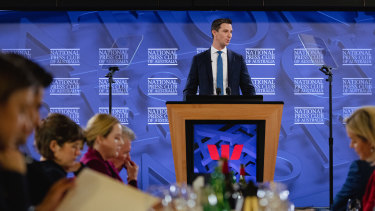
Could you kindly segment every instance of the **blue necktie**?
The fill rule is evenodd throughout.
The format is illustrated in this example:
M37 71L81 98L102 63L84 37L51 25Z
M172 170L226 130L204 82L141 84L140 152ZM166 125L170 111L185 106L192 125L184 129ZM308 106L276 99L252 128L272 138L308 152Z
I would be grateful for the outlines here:
M218 55L217 64L217 88L220 88L221 92L221 94L222 96L224 92L223 87L223 62L221 57L222 51L217 51Z

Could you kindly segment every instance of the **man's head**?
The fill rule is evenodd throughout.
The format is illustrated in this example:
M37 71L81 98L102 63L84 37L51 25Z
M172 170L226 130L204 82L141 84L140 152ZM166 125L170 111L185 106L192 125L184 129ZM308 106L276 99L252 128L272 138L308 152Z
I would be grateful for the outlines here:
M52 82L53 78L51 74L45 71L42 67L35 63L17 54L7 54L7 57L11 60L27 70L28 74L32 75L34 79L33 82L34 86L33 97L33 102L28 108L27 112L29 116L33 129L40 124L40 117L39 110L41 107L44 93L44 89L49 86ZM26 141L29 134L24 133L20 133L17 141L19 145L25 144L25 140Z
M232 23L231 19L228 19L225 18L221 19L217 19L212 22L211 27L211 31L213 38L213 45L216 49L221 50L226 46L228 45L231 39L232 35Z
M40 124L40 115L39 111L42 106L42 102L44 93L44 89L46 88L52 83L53 79L52 75L46 71L36 63L30 62L29 67L31 72L35 77L37 80L38 84L35 88L34 95L34 101L33 105L30 109L30 115L35 128L37 126Z
M29 113L29 109L33 104L35 87L38 87L38 82L34 75L30 71L30 65L35 64L19 55L13 54L0 54L0 148L11 147L15 147L20 136L27 137L32 132L33 126Z

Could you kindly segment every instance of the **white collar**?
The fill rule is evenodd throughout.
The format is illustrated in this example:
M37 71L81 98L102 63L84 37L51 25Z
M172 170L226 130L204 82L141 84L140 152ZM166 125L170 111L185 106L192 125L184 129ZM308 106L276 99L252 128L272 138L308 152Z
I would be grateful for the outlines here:
M218 51L220 50L218 50L212 46L211 47L211 54L213 54L217 52ZM221 50L225 55L227 52L227 47L225 47L225 48Z

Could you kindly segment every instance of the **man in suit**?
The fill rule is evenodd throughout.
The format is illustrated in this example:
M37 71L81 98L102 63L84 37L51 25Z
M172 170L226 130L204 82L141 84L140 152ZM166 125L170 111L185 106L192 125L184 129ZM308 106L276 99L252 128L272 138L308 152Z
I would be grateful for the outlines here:
M187 95L196 95L199 86L199 95L215 95L220 94L229 95L240 95L239 88L241 89L243 95L255 95L255 90L248 72L246 65L242 56L226 48L232 37L232 21L229 19L218 19L213 21L211 28L213 39L211 48L195 56L194 56L191 67L183 94L185 100Z

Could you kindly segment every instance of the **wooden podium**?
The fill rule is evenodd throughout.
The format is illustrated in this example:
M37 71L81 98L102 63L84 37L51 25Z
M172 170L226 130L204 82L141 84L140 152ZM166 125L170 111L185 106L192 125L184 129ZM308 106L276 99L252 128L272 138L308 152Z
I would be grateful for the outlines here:
M185 120L265 120L265 133L264 164L263 181L272 181L274 176L279 136L283 107L284 103L279 101L275 102L267 102L257 101L249 103L248 101L224 102L182 102L170 101L166 103L170 130L176 177L176 181L179 183L187 183L187 168L186 145L186 139Z

